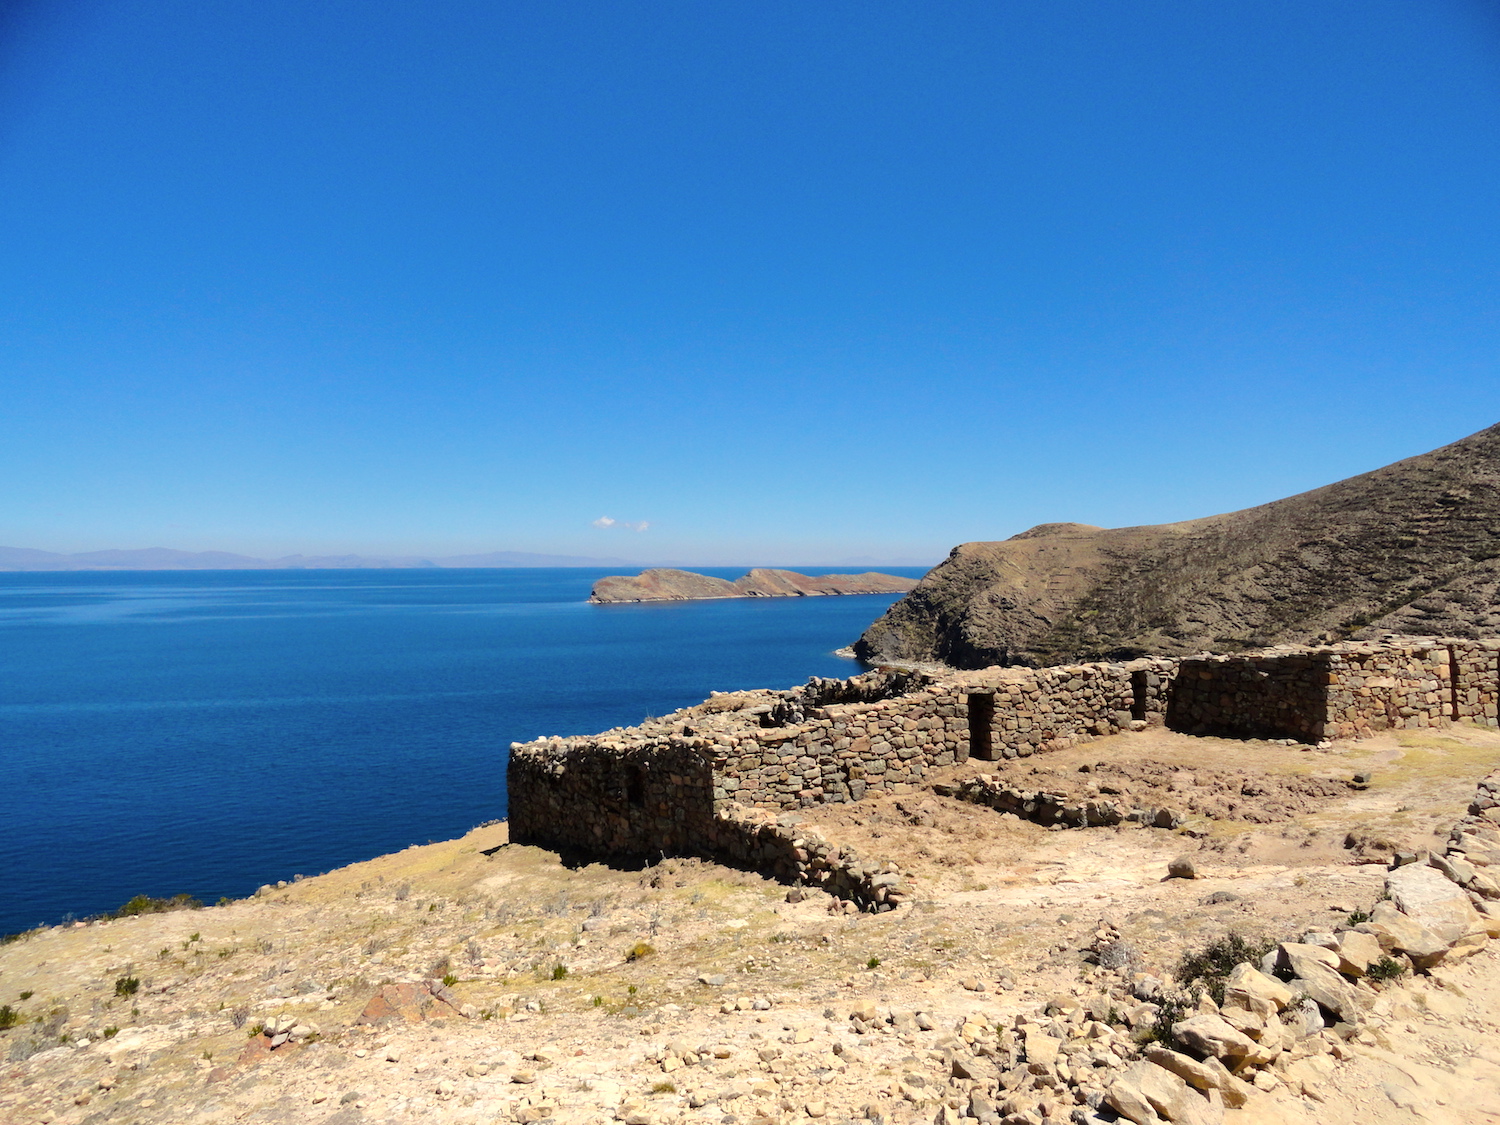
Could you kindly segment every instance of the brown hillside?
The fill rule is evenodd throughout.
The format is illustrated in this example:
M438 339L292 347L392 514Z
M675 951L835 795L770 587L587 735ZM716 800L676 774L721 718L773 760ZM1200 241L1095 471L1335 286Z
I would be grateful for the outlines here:
M1116 659L1148 653L1171 655L1364 636L1385 631L1433 635L1473 636L1500 633L1500 425L1453 444L1316 490L1246 510L1176 524L1104 530L1078 524L1045 524L1005 541L962 544L862 636L855 649L864 659L939 662L961 667Z

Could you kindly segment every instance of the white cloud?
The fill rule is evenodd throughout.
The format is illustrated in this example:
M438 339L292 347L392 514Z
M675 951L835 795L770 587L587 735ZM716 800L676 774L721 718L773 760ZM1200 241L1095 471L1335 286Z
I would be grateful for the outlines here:
M615 528L640 532L646 531L650 525L648 521L631 522L618 520L607 516L603 516L591 522L591 526L602 529Z

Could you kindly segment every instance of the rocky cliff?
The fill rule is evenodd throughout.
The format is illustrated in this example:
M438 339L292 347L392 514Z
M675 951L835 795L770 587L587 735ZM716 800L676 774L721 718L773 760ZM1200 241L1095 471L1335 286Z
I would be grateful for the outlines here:
M1371 636L1385 631L1467 637L1500 634L1500 425L1443 448L1303 494L1242 511L1174 524L1117 529L1063 523L1042 525L1005 541L962 544L862 636L854 648L863 659L936 662L962 667L1118 659L1147 654L1174 655Z
M873 572L855 575L839 574L811 576L780 569L754 569L734 582L692 572L667 568L647 569L638 576L609 576L595 583L589 601L600 604L627 602L729 598L904 593L916 587L917 580Z

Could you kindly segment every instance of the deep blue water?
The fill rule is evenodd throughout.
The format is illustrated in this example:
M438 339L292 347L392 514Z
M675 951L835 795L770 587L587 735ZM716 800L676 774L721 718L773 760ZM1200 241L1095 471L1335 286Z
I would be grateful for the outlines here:
M505 767L509 742L629 724L702 700L710 690L791 686L813 675L846 676L860 669L831 651L852 641L895 597L791 598L590 607L584 599L601 570L524 570L286 571L0 574L0 933L115 908L135 894L243 897L264 882L323 871L413 844L452 837L506 812Z

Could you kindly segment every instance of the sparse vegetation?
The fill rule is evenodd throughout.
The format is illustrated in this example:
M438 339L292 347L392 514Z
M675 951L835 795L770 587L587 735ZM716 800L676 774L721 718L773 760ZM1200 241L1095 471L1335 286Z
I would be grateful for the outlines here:
M1201 984L1216 1004L1223 1004L1226 978L1237 965L1247 962L1255 966L1277 943L1273 940L1263 938L1251 939L1237 932L1230 932L1199 950L1185 955L1179 965L1176 976L1182 985Z
M147 914L157 914L190 909L194 910L203 908L203 903L193 896L186 894L179 894L168 898L155 898L144 895L138 895L130 899L114 912L105 914L105 918L116 919Z
M1407 971L1407 966L1401 961L1385 955L1381 960L1370 966L1366 974L1371 980L1384 983L1399 978Z
M627 951L625 959L628 962L636 962L652 955L656 952L655 948L647 942L637 942Z
M131 976L124 976L115 980L114 991L117 997L127 997L134 996L140 988L140 982L138 978Z
M1147 1042L1158 1042L1170 1046L1174 1043L1171 1030L1172 1025L1185 1019L1193 1006L1192 998L1184 991L1158 999L1159 1011L1151 1027L1146 1031L1145 1038Z
M671 1094L676 1093L677 1089L674 1082L668 1081L658 1081L651 1086L651 1094Z
M0 1007L0 1030L7 1030L15 1026L21 1022L21 1016L11 1005L7 1004Z
M878 956L870 956L866 963L866 969L873 970L879 967L882 962Z
M1348 915L1347 924L1352 927L1356 926L1369 921L1371 916L1367 913L1362 911L1354 911Z
M440 977L443 985L450 988L457 983L459 978L453 972L449 972Z
M551 973L551 979L554 981L560 981L564 979L568 976L569 970L565 964L559 962L553 966Z

